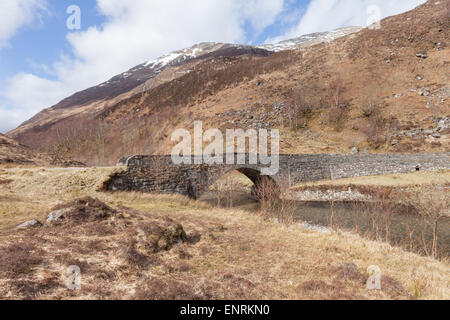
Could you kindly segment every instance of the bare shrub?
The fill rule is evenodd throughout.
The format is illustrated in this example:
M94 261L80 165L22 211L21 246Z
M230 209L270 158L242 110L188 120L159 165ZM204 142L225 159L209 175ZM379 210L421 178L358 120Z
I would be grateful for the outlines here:
M211 187L211 191L213 191L216 199L216 205L219 207L226 206L224 207L232 208L233 206L235 193L240 191L244 191L242 185L235 177L231 176L227 176L226 178L218 181Z
M355 212L352 218L354 230L358 233L364 234L366 237L381 241L385 241L391 244L392 238L392 218L396 210L396 204L392 197L392 188L386 188L380 187L378 188L372 188L370 191L371 201L357 203L353 204L353 211Z
M286 105L286 117L288 121L288 125L290 129L295 130L306 127L309 121L313 116L315 111L319 106L320 104L317 100L317 94L318 88L314 86L301 86L303 87L292 89L289 94Z
M261 202L259 214L265 218L274 218L281 223L290 224L294 222L294 216L298 205L293 201L288 199L287 196L289 192L289 184L285 182L286 179L281 178L279 184L270 177L263 176L257 187L257 195Z
M448 197L448 191L445 186L442 186L434 184L426 187L416 188L410 190L405 198L408 205L410 205L415 208L423 220L432 230L432 237L431 241L426 241L425 232L422 232L422 236L425 252L436 259L438 256L438 229L439 223L442 218L450 216L450 197Z
M348 104L344 99L343 95L346 89L343 83L343 79L338 75L334 75L331 80L328 86L326 99L328 104L327 116L329 124L337 131L342 130L345 123L348 117L347 116L349 111Z
M361 127L361 131L366 137L367 141L370 145L376 149L380 147L387 142L390 138L389 134L390 130L390 126L396 126L394 119L390 121L383 116L383 112L382 103L376 95L370 95L365 98L362 106L360 109L361 115L365 123Z

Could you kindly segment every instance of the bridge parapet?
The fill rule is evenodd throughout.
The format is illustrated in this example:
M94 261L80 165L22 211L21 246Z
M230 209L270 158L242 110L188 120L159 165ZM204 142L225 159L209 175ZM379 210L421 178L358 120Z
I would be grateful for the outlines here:
M110 190L135 191L166 193L179 193L196 199L211 185L218 179L229 171L237 170L248 176L257 186L262 178L262 169L269 165L263 164L258 159L256 163L250 161L252 155L244 154L244 163L225 164L227 155L223 155L224 164L207 164L201 163L201 157L192 157L188 164L173 164L171 156L131 156L126 159L127 170L113 177L109 185ZM450 169L450 153L422 153L418 154L380 154L358 155L335 155L327 154L305 155L279 155L279 171L269 177L274 181L292 186L299 183L304 182L386 174L403 173L416 171L418 166L422 171L446 169Z

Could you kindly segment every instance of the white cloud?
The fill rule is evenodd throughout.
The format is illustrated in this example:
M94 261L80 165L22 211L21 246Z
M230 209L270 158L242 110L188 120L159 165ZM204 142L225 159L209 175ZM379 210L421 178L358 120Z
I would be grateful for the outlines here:
M42 106L50 106L54 101L60 99L62 96L70 94L66 87L61 83L40 78L30 74L20 73L7 81L6 88L2 93L4 98L8 101L13 101L15 106L7 108L0 105L0 132L5 132L19 125L33 116L37 113L42 110Z
M25 121L29 113L51 106L72 93L102 82L138 64L165 54L171 51L187 47L199 42L213 41L220 42L242 42L246 41L245 25L250 25L254 33L258 34L275 21L277 17L283 10L284 0L189 0L97 0L98 12L107 18L106 23L100 27L91 27L85 31L68 34L67 39L72 49L73 59L64 56L51 67L57 76L55 81L50 81L28 74L17 75L4 92L13 108L8 109L19 117L24 116ZM11 129L18 124L18 120L7 121L1 127ZM0 107L1 120L5 122L6 109ZM17 86L16 79L28 79ZM33 98L23 98L23 92Z
M45 11L46 5L45 0L0 0L0 48L8 45L8 40L12 38L21 27L31 24L40 14L41 12Z
M285 34L274 39L270 39L269 42L283 40L297 37L304 34L312 33L322 31L327 31L346 26L367 26L369 15L366 9L374 5L379 7L381 16L380 18L386 17L401 13L412 9L421 4L426 2L426 0L334 0L311 0L311 1L305 13L301 18L299 22Z

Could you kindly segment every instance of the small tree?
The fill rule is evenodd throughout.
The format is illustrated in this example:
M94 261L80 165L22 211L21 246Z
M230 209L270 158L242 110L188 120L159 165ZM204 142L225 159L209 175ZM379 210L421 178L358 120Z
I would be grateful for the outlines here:
M427 225L431 227L432 233L431 246L426 245L427 242L424 235L423 238L425 248L433 258L438 258L438 228L440 220L445 217L450 215L450 198L444 186L434 184L425 188L416 188L410 192L409 202L417 211ZM429 246L431 250L427 250Z
M345 90L342 79L338 76L334 76L329 85L328 90L327 98L329 107L328 108L328 122L333 126L335 130L340 131L343 127L345 122L346 122L349 110L348 104L344 99L343 95Z
M289 194L289 182L283 177L277 182L266 176L263 176L257 187L257 194L261 202L260 214L266 218L276 218L279 222L287 224L293 223L295 213L297 206L296 202L288 198Z

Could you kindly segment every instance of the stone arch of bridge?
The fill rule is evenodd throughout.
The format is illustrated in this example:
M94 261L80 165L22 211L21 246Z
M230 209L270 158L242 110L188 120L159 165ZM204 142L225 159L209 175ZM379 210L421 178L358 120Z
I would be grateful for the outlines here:
M233 171L237 171L247 177L254 185L252 192L255 196L261 197L264 195L272 197L278 197L280 194L280 187L277 181L272 176L262 175L260 170L254 168L244 167L235 167L224 171L214 177L208 181L207 185L199 191L198 196L202 194L210 187L224 176Z

